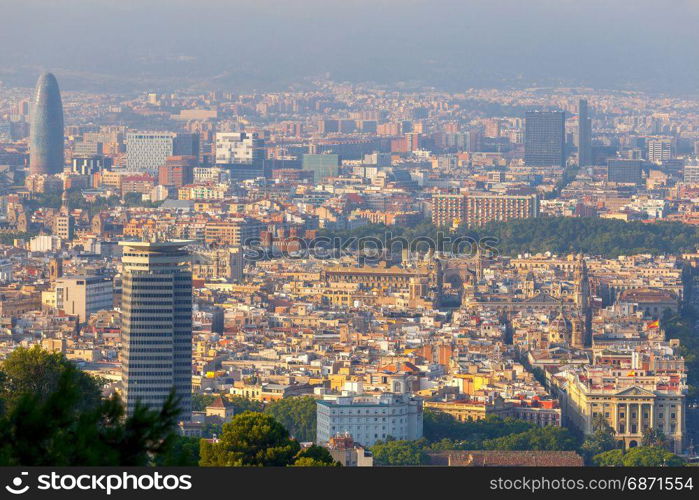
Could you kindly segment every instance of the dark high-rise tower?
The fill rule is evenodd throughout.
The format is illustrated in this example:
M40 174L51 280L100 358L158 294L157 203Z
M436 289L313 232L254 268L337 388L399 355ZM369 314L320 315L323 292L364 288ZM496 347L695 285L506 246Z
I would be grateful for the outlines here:
M591 149L591 137L592 133L587 100L582 99L579 101L578 114L578 163L580 167L591 165L591 158L592 154Z
M30 135L30 174L54 174L59 173L63 170L64 162L64 132L63 111L59 88L55 76L50 73L43 73L37 81L35 98L32 111Z
M123 247L122 268L122 351L120 355L122 367L122 388L128 414L132 414L138 402L152 408L160 408L173 388L180 400L181 420L189 420L191 415L192 355L192 275L189 265L190 258L184 247L187 242L174 241L170 242L119 242Z
M565 112L549 112L531 111L526 113L525 122L525 164L529 166L554 166L565 167Z

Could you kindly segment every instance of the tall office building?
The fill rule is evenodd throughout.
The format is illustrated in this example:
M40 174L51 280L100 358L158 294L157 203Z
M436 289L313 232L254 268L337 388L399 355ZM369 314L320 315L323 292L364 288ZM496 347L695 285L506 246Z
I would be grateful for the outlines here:
M270 172L265 167L265 143L264 138L259 137L257 133L235 132L216 133L215 142L215 160L217 165L228 170L228 174L231 180L238 181L269 176Z
M135 172L145 172L153 174L157 174L159 167L166 164L166 158L173 156L199 156L199 138L197 134L166 132L127 132L126 154L127 158L126 162L127 170Z
M642 184L643 180L643 162L640 160L618 159L609 159L607 162L607 178L608 182Z
M128 414L132 413L137 401L150 407L157 408L161 406L173 388L180 399L181 420L189 420L191 411L192 349L192 275L189 265L189 256L182 241L165 242L119 242L123 246L122 269L122 388Z
M32 110L30 136L30 174L56 174L62 172L64 164L64 127L62 103L58 84L54 75L50 73L43 73L37 81L34 104Z
M235 132L216 133L216 164L241 164L260 165L265 158L264 139L259 137L257 133Z
M525 114L525 164L531 166L557 166L561 168L565 168L565 112L550 112L530 111Z
M591 119L589 116L589 112L587 100L582 99L579 101L578 112L578 163L580 167L591 165L592 159L591 139L592 134L591 123Z
M659 164L674 157L675 147L675 141L671 138L655 138L647 140L647 156L649 161L654 163Z
M695 184L699 183L699 164L694 165L688 165L684 166L683 171L683 181L686 183L690 183Z
M336 154L303 154L302 161L302 169L306 171L312 171L314 175L314 182L320 183L324 182L327 177L335 177L339 174L340 157Z

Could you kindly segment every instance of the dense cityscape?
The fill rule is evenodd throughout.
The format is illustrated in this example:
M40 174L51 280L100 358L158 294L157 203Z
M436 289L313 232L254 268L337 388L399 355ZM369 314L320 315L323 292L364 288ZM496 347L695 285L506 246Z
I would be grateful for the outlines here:
M699 293L699 100L631 92L572 88L472 89L453 94L430 88L401 89L318 78L285 92L151 92L124 94L59 91L61 74L43 73L34 89L0 86L0 350L0 396L6 400L0 421L22 418L22 390L37 404L59 404L48 396L73 375L102 401L122 402L125 420L157 416L169 422L167 447L154 442L138 460L173 465L676 465L696 460ZM243 447L240 434L265 424L276 429L266 459ZM30 456L8 443L0 447L0 462L41 466L56 449ZM63 464L101 464L93 457L65 455Z

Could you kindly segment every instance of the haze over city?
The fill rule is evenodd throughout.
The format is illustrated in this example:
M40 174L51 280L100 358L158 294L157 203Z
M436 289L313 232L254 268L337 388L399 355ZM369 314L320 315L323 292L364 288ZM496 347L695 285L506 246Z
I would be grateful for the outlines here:
M59 74L65 90L140 90L143 86L161 90L226 88L276 90L328 73L335 81L425 84L452 91L481 86L583 86L696 95L699 70L699 4L691 0L660 2L649 0L586 1L560 0L503 1L419 0L278 0L193 2L181 0L69 0L57 2L46 0L2 0L4 24L0 34L0 79L7 85L32 86L39 70L51 70Z

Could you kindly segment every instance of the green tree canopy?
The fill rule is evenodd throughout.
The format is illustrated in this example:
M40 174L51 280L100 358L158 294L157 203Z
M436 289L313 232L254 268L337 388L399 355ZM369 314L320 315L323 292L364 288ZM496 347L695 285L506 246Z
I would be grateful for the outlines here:
M218 395L211 394L197 393L192 393L192 411L204 411L206 407L213 403Z
M681 458L663 448L655 446L640 446L642 447L632 448L625 453L623 459L623 465L629 467L648 467L671 466L680 466L685 463Z
M231 396L226 394L220 394L234 409L234 414L242 413L246 411L261 412L264 410L264 403L241 396L235 395ZM193 411L204 411L206 407L213 403L219 394L193 393L192 398L192 407Z
M609 424L603 415L598 414L593 417L592 422L593 433L585 438L580 450L588 463L596 456L604 452L613 450L619 446L615 438L615 431Z
M667 439L665 435L662 431L663 430L648 428L643 429L642 442L642 446L646 447L650 446L653 447L657 447L666 448L668 443Z
M623 466L623 462L624 454L623 450L619 449L615 449L604 452L598 454L593 457L592 461L594 465L599 466L613 467L618 466Z
M378 441L370 448L376 465L406 466L415 465L421 465L428 462L428 458L422 447L423 443L414 441L396 440L387 440L386 442Z
M213 442L206 440L201 440L200 454L200 466L289 466L300 449L299 443L290 438L288 431L270 415L252 412L245 412L234 417L232 421L223 425L223 430L218 442Z
M293 462L290 466L293 467L322 467L335 466L340 464L334 463L329 463L318 461L312 458L308 457L300 457Z
M234 395L227 400L230 402L234 409L235 414L242 413L246 411L261 412L264 410L264 406L262 402L254 400L240 396Z
M0 233L0 244L8 245L12 245L14 242L14 240L28 240L39 234L35 231L25 232L13 231L11 232L6 232Z
M447 232L453 238L460 236L472 236L477 241L482 238L492 238L498 242L490 245L496 248L501 255L514 255L527 252L533 253L549 251L560 254L567 253L584 253L614 258L618 256L642 253L661 254L674 254L684 251L693 251L699 244L699 228L688 224L663 221L652 223L632 222L594 217L538 217L529 219L519 219L503 222L492 222L480 228L459 227L455 233L441 227L442 232ZM439 229L427 221L411 227L386 226L381 224L368 224L352 230L336 231L321 230L319 236L337 237L342 244L351 238L376 237L383 241L385 235L389 233L394 237L402 236L410 241L418 237L427 237L437 242ZM450 250L447 244L443 250Z
M158 207L160 203L149 201L144 201L141 193L134 192L130 192L123 195L124 204L128 207L139 207L154 208Z
M83 395L76 404L85 408L93 408L100 402L101 390L98 380L78 369L75 364L68 360L60 353L51 353L37 345L31 348L19 347L9 354L0 367L0 397L5 403L9 409L20 399L25 396L35 397L44 402L54 394L62 380L68 386L73 387Z
M687 370L688 398L696 400L698 395L699 387L699 335L696 334L695 325L699 319L699 315L691 305L687 305L680 313L676 313L666 312L661 320L661 325L665 330L667 339L675 338L679 339L681 343L679 353L684 357Z
M38 348L26 349L19 348L9 355L0 368L2 382L0 420L0 465L45 466L76 466L147 465L156 457L167 452L173 442L179 412L176 398L172 394L160 410L152 410L138 404L131 416L126 416L123 404L117 394L104 400L99 397L99 384L58 353L49 353Z
M39 208L52 208L57 209L61 207L62 203L62 198L63 190L59 191L54 191L46 193L34 193L31 198L24 200L23 204L26 209L32 212Z
M300 451L295 458L292 466L316 467L321 466L339 466L340 464L334 460L331 454L326 448L316 445L311 445L311 446Z
M452 416L443 412L426 409L423 415L423 432L426 439L433 442L445 439L463 443L461 448L482 449L484 440L491 439L522 432L534 428L534 425L526 421L508 418L504 419L492 416L479 420L463 422L459 422Z
M550 426L533 428L521 433L512 434L489 440L487 440L483 443L485 449L498 450L550 450L555 451L576 450L578 447L578 441L566 428Z
M316 400L311 396L300 396L285 398L269 403L265 409L265 412L271 415L287 429L293 437L302 442L314 442L316 438Z
M632 448L625 452L621 449L608 451L597 455L592 459L594 464L600 466L606 466L647 467L672 466L680 466L684 465L684 461L679 457L663 448L655 446L643 446Z
M155 461L155 465L160 466L198 466L200 458L200 439L195 437L181 436L178 435L173 438L169 447L164 453L157 456Z

